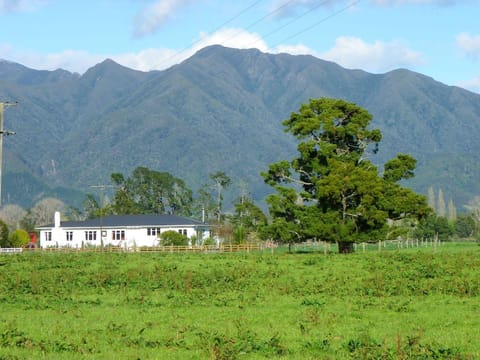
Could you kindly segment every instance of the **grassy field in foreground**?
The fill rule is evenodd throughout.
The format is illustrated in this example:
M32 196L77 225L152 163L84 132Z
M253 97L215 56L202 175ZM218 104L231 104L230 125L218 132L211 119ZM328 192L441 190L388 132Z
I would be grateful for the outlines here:
M431 248L359 253L348 255L313 253L291 254L282 252L211 254L98 253L55 254L29 253L0 256L0 359L259 359L274 358L297 359L480 359L480 245L472 244L445 244L434 253Z

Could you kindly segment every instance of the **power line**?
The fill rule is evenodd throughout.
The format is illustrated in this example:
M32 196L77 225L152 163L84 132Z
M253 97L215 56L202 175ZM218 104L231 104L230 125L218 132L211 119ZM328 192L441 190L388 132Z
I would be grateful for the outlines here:
M213 33L217 31L226 25L230 23L235 20L242 15L252 8L254 7L262 1L263 0L257 0L259 1L255 1L250 5L244 9L228 20L215 28L211 33Z
M295 17L290 21L287 22L271 31L266 34L262 35L262 39L264 39L285 28L295 22L299 20L310 13L314 11L320 7L330 2L330 0L325 0L320 2L316 5L310 8L299 16ZM255 43L259 41L257 39L257 41Z
M0 206L1 208L2 184L2 174L3 152L3 139L4 135L11 135L15 134L15 132L6 130L3 129L4 112L4 108L10 106L15 106L19 103L17 102L10 102L6 101L8 102L0 102Z
M102 184L98 185L91 185L88 187L100 190L101 192L99 200L100 202L99 206L102 207L106 204L102 203L104 202L105 196L105 190L108 188L115 188L116 186L109 184Z
M284 3L278 7L274 9L265 15L263 16L251 23L246 27L245 28L238 31L228 38L227 37L226 41L229 41L235 38L239 35L244 31L247 31L271 16L279 12L290 4L296 0L289 0ZM259 41L258 40L252 43L253 44Z
M274 47L280 44L298 36L308 31L330 19L338 15L351 8L360 2L360 0L356 0L356 1L351 2L346 6L338 10L323 18L309 26L276 43L272 46Z
M88 187L98 189L101 191L99 202L100 202L99 207L99 211L100 211L99 215L100 231L100 239L103 245L104 238L105 240L106 238L106 231L103 230L103 210L104 212L103 206L106 205L102 203L104 203L105 193L106 188L112 188L116 187L113 185L105 184L102 184L98 185L91 185Z
M226 21L216 27L211 31L210 30L210 34L214 33L235 20L264 0L256 0L248 6ZM192 42L188 45L182 49L171 56L165 59L161 62L157 63L155 67L159 67L159 66L169 62L171 60L172 60L177 57L184 52L200 42L203 39L199 39L197 40Z
M269 47L273 48L284 42L286 42L312 29L351 8L360 2L360 0L356 0L354 1L349 1L348 5L336 11L305 28L293 34L270 46ZM252 22L248 26L243 29L238 31L226 39L227 42L235 38L244 31L248 31L266 19L279 12L296 0L288 0L265 15ZM264 39L285 28L321 7L329 2L331 0L323 0L298 16L265 34L260 37ZM248 6L231 18L220 25L210 32L210 34L214 33L223 27L239 17L260 3L263 0L257 0ZM200 42L201 39L192 43L170 57L164 60L161 64L173 59ZM251 42L252 46L261 40L256 40Z
M281 5L274 9L262 17L258 19L249 25L244 29L248 30L252 28L252 27L258 24L269 17L286 7L295 0L290 0ZM229 40L237 36L242 32L240 31L237 33L233 35Z

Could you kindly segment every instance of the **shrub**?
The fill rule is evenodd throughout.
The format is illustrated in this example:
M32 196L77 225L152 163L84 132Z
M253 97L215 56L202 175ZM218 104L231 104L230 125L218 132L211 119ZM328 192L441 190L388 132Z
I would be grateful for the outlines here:
M9 234L9 238L10 246L15 247L19 247L17 248L23 247L29 243L30 242L30 238L28 234L25 230L19 229L18 229Z
M163 246L184 246L188 245L188 239L186 236L179 233L173 230L169 230L162 233L161 232L160 239L160 244Z

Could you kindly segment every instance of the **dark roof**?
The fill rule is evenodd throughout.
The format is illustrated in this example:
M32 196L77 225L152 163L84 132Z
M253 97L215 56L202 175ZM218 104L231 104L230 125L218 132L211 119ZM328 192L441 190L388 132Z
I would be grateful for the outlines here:
M61 221L60 226L66 228L84 228L107 227L120 227L139 226L150 227L173 226L209 226L200 221L184 217L173 215L109 215L109 216L81 221ZM40 228L53 228L54 224L37 227Z

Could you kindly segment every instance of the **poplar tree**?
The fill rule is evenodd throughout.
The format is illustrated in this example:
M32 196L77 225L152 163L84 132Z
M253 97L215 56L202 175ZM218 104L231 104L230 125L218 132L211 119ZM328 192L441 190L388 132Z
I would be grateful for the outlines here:
M435 201L435 194L434 189L431 185L428 189L427 196L428 202L428 206L434 211L436 210Z
M437 215L440 217L446 217L447 214L446 205L444 198L442 189L439 189L438 193L437 210Z
M450 199L448 203L447 210L448 210L448 214L447 219L451 221L455 221L457 217L456 208L454 204L453 199Z

